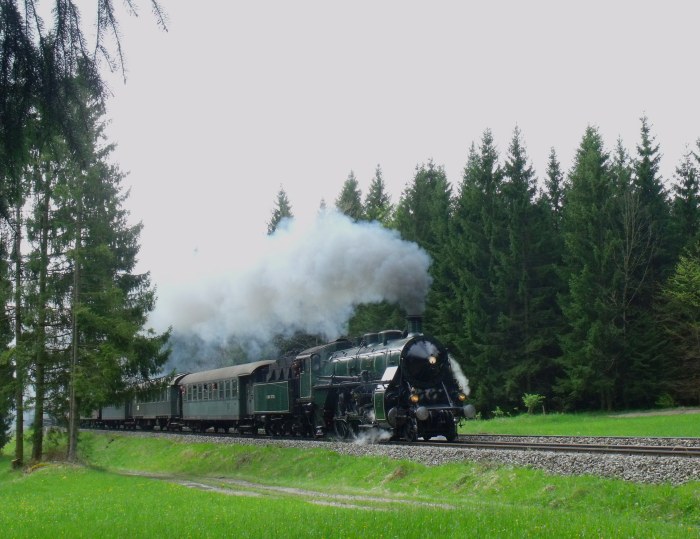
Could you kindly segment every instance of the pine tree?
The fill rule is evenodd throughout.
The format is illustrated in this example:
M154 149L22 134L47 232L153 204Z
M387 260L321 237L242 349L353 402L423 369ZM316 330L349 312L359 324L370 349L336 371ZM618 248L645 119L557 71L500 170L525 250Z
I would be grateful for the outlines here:
M13 336L11 316L7 309L3 309L0 313L0 453L9 440L9 430L12 423L12 410L15 399L15 384L13 378L13 369L11 353L8 348ZM11 232L6 225L0 223L0 301L3 306L11 304L12 290L10 279L10 259L9 254ZM9 217L4 209L2 217L5 218Z
M81 94L87 89L94 98L103 99L107 92L99 73L100 63L103 59L112 70L119 67L124 71L124 54L119 23L112 0L101 0L95 4L96 22L94 43L90 46L82 25L79 8L73 0L55 0L52 12L52 24L47 24L39 15L38 0L5 0L0 5L0 176L6 176L8 168L16 175L29 160L28 132L31 128L28 119L38 110L43 124L58 127L71 148L76 150L82 125L74 116L74 106L82 100ZM151 10L162 28L166 27L166 16L156 0L148 0ZM138 0L127 0L129 11L136 15ZM83 81L76 86L76 77L79 73Z
M687 151L676 168L672 202L671 225L673 231L675 250L680 253L686 248L695 244L700 237L700 173L698 169L699 158L690 151Z
M463 363L464 370L475 380L473 396L479 409L490 411L495 404L507 401L503 378L503 368L500 345L497 337L499 316L504 311L494 291L502 257L508 241L506 230L504 201L501 197L503 174L491 131L485 130L478 149L472 143L450 223L449 246L446 255L449 274L447 280L450 292L442 309L443 316L449 316L452 321L446 320L444 334L449 344Z
M63 187L54 191L52 225L56 231L57 245L63 249L63 271L54 273L55 284L53 302L63 324L60 330L64 337L62 352L57 357L59 390L64 408L68 396L68 409L63 409L69 420L69 459L76 458L79 413L118 399L136 386L159 373L168 355L164 348L169 333L156 334L146 329L147 315L155 307L155 294L148 275L134 273L139 247L140 225L130 225L124 205L126 197L122 189L123 173L108 161L114 146L105 143L103 118L104 110L99 102L91 101L88 106L90 122L80 146L92 150L77 157Z
M45 405L51 384L47 378L51 371L52 350L62 349L60 339L52 330L61 326L57 314L59 310L49 299L57 296L56 283L60 282L61 268L64 258L63 246L54 242L61 228L52 220L55 201L54 194L57 189L65 188L68 174L74 171L64 142L57 138L51 138L38 148L37 161L32 168L33 186L32 215L26 223L28 245L31 249L29 255L27 266L29 277L25 290L27 305L27 326L33 342L34 410L32 460L36 462L41 460L43 453L43 417L46 410Z
M445 274L449 216L451 203L451 187L446 177L443 167L436 166L431 160L427 165L417 166L413 180L409 182L403 192L394 216L393 227L399 231L403 239L414 242L426 250L432 259L431 274L433 281L428 297L425 325L427 332L441 334L440 329L441 320L445 314L440 311L448 292Z
M371 182L364 204L363 211L364 219L371 221L377 221L385 225L389 223L391 219L392 206L390 196L386 191L386 187L382 175L381 167L377 165L374 176Z
M11 186L10 205L14 208L15 246L13 250L15 262L14 322L16 343L13 353L16 419L16 457L14 465L23 465L23 417L27 359L30 354L23 335L22 274L22 219L23 197L17 194L22 192L23 175L35 152L35 137L58 133L75 153L84 153L85 149L80 147L83 129L87 119L87 111L80 108L85 91L100 101L107 95L99 71L99 59L104 59L112 68L124 65L119 24L114 11L112 0L104 0L96 3L97 19L94 47L89 47L82 27L79 11L72 0L56 0L53 11L53 25L47 25L38 15L35 0L23 2L10 0L0 3L0 181ZM152 10L161 26L165 28L165 17L156 0L149 0ZM130 11L135 14L136 0L128 0ZM0 206L4 206L7 200L0 200ZM4 188L1 196L8 196ZM109 40L114 44L113 48L108 45Z
M555 149L551 148L547 164L545 184L545 190L543 196L544 200L548 205L554 218L553 222L556 230L559 230L562 208L564 202L563 198L564 184L564 177Z
M352 170L348 176L343 185L341 192L335 202L336 209L356 221L362 219L363 215L363 209L361 200L361 193L358 182Z
M397 305L383 302L377 304L359 305L349 323L349 329L350 335L357 336L386 329L401 328L405 325L405 313L402 314ZM382 176L381 166L377 165L375 173L366 196L362 211L362 220L377 221L387 227L391 224L392 213L393 207Z
M535 173L528 161L520 130L516 126L503 169L502 199L504 204L504 223L508 242L498 255L500 260L493 281L493 290L501 310L494 336L501 350L499 354L503 367L503 385L509 406L517 405L524 393L536 393L551 396L553 357L558 351L556 336L551 330L553 310L559 288L552 279L554 275L553 266L558 262L550 248L549 236L555 231L547 228L549 223L546 207L536 203L537 187Z
M641 141L637 148L637 157L634 162L632 180L633 193L623 199L625 260L624 277L629 285L625 300L630 302L625 308L624 342L626 346L623 352L621 398L624 407L651 405L658 390L658 382L662 375L661 358L665 351L662 328L654 316L656 298L663 282L671 271L674 257L669 222L670 208L659 170L661 156L658 145L654 141L648 119L644 116L641 120Z
M274 209L273 210L271 219L268 223L268 235L272 235L276 230L282 220L286 218L293 218L292 208L285 191L283 187L280 187Z
M614 208L613 221L616 246L613 252L615 267L615 279L609 301L615 315L615 324L619 332L619 355L616 366L617 376L616 398L626 406L649 404L648 397L655 394L654 380L658 380L658 370L653 366L654 351L659 336L652 333L652 314L649 308L640 305L641 293L647 285L654 249L653 231L648 214L643 212L639 192L635 189L633 180L634 168L621 140L618 140L611 168L611 175L614 191ZM644 342L648 335L652 337L653 342Z
M597 406L610 410L615 404L615 391L617 380L617 363L619 359L619 332L614 322L615 313L609 301L615 279L614 251L617 247L614 220L614 191L610 171L609 156L604 149L602 139L596 128L588 127L578 148L565 194L566 200L562 217L562 228L565 245L563 279L570 284L568 292L561 297L561 307L568 325L568 332L562 337L563 355L561 362L565 375L558 383L556 389L569 405Z
M665 387L678 404L696 405L700 404L700 258L700 245L696 245L693 254L682 255L674 271L663 290L662 297L664 302L661 308L668 344L673 360L667 363L664 379Z

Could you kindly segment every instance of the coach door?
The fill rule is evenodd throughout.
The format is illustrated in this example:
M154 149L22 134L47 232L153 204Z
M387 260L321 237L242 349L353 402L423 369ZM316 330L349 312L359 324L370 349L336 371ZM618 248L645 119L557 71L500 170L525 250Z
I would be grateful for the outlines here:
M251 415L255 412L254 394L253 380L252 376L246 378L246 411L245 415Z
M314 381L320 373L320 369L321 363L319 354L314 354L311 356L303 359L302 364L302 369L300 373L300 398L311 398L312 394L312 389Z

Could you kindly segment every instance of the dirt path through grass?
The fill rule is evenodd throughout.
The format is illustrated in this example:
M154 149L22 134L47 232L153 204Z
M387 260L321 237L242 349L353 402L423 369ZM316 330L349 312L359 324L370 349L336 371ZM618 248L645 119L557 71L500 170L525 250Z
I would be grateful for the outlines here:
M279 499L286 497L291 497L301 501L318 505L328 505L356 509L387 511L393 505L407 505L421 507L437 508L447 510L458 509L454 505L401 498L360 495L340 494L297 488L268 485L246 481L221 477L217 478L203 477L186 477L135 471L117 472L123 475L140 477L169 482L181 485L185 487L231 496L264 497Z

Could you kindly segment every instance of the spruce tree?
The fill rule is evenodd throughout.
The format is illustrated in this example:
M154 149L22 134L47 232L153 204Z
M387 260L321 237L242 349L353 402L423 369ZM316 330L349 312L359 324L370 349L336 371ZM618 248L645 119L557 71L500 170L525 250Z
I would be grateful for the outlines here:
M563 198L564 186L564 176L555 149L551 147L550 152L548 157L545 184L545 189L543 195L543 200L547 203L554 218L553 224L556 230L559 230L562 207L564 202Z
M272 214L271 219L268 223L267 235L272 235L277 229L282 219L293 217L292 208L285 191L283 187L280 187Z
M680 163L675 169L671 218L671 228L673 232L674 242L676 252L682 252L687 248L695 244L700 238L700 172L698 168L698 161L691 151L687 151L682 158Z
M26 224L28 246L30 250L27 263L28 281L25 290L27 309L26 325L33 341L32 368L34 375L34 409L32 461L40 461L43 454L43 415L48 411L45 406L48 396L56 390L48 376L57 371L54 364L56 351L63 349L62 332L56 333L56 328L61 328L60 309L52 299L60 296L62 270L65 260L64 246L59 239L63 229L54 219L56 190L65 189L67 184L67 176L75 172L66 144L60 137L51 137L38 146L37 158L31 169L32 183L32 213Z
M363 215L363 211L361 193L358 182L352 170L348 176L343 185L341 192L335 202L335 206L337 210L346 215L355 221L362 219Z
M507 243L499 257L493 288L500 310L494 339L498 342L503 370L503 384L508 405L513 406L519 403L524 392L551 395L554 356L558 351L556 336L551 330L554 315L553 308L559 288L554 277L554 264L558 263L550 238L555 231L547 227L550 223L545 206L537 203L537 185L534 171L529 163L520 130L516 127L503 169L502 199L504 204L504 221Z
M666 334L666 338L672 359L667 363L663 381L666 392L679 404L692 405L700 405L700 254L700 245L697 245L686 254L682 255L674 271L663 289L661 311Z
M19 173L23 165L29 161L30 117L38 111L43 125L57 127L70 147L77 150L84 118L75 119L74 106L82 101L81 94L87 89L94 98L103 99L107 92L99 72L101 61L105 61L112 70L121 68L123 73L125 62L119 21L112 0L101 0L95 4L96 22L94 43L89 45L77 3L72 0L57 0L53 1L52 19L48 25L39 15L38 0L4 0L0 5L0 176ZM166 16L156 0L148 0L158 24L165 29ZM137 14L138 0L127 0L128 12ZM81 75L82 83L76 84L76 75Z
M659 335L654 335L652 329L652 311L641 304L642 292L648 285L654 249L654 233L648 214L643 211L640 194L634 186L634 168L621 140L618 140L611 167L611 176L614 192L614 208L613 221L616 246L613 252L615 271L614 291L610 296L609 302L615 314L615 323L619 333L619 356L616 362L617 379L616 398L623 406L649 404L648 397L655 394L654 380L658 380L658 369L654 367L655 347L659 341ZM651 336L651 342L645 342Z
M630 305L626 313L631 316L624 335L628 346L624 353L623 374L624 382L621 389L622 405L628 407L653 404L661 374L661 360L666 351L664 344L662 328L654 316L656 299L663 283L671 271L675 257L669 221L670 207L659 169L661 156L658 144L656 144L647 118L643 117L641 121L641 140L638 144L632 179L633 195L625 199L625 213L624 237L626 248L626 256L632 266L625 268L625 277L631 277L631 291L635 295L629 297Z
M616 278L614 252L617 246L614 219L614 191L610 171L609 156L604 148L602 139L597 129L589 126L586 130L576 154L565 194L566 200L562 216L562 228L565 245L563 277L570 287L561 298L561 307L569 329L562 339L563 352L561 366L566 375L558 382L556 389L569 406L599 407L610 410L615 404L615 390L617 381L617 363L619 359L619 331L615 324L615 312L609 301Z
M405 314L401 313L398 306L384 302L376 304L362 305L358 306L353 316L349 322L349 333L354 336L386 329L401 328L405 325ZM362 220L377 221L385 226L390 226L393 207L382 176L381 168L378 164L363 205Z
M428 333L442 334L440 325L443 321L445 314L440 311L448 293L448 281L445 276L448 226L451 202L451 187L446 177L444 169L430 161L425 165L417 166L413 180L409 182L403 192L394 216L393 227L399 231L403 239L414 242L426 250L432 259L431 272L433 283L429 292L425 318L425 328Z
M0 453L9 440L9 432L12 422L12 411L15 398L15 386L13 375L12 355L8 348L13 336L12 321L10 314L6 308L0 311ZM10 276L10 259L9 254L11 233L6 225L0 221L0 301L3 306L11 304L12 290ZM3 217L7 217L6 213Z
M23 417L27 362L32 354L23 336L22 257L22 241L23 175L35 152L35 137L40 133L52 136L57 132L74 153L85 153L85 149L80 147L84 127L87 121L87 111L81 108L85 91L100 101L107 93L99 72L101 58L112 68L125 67L119 27L112 0L102 0L96 4L97 22L93 46L88 45L76 3L71 0L55 0L52 24L46 24L38 14L36 0L25 1L9 0L0 3L0 181L10 189L2 189L0 206L9 205L15 210L13 221L15 241L13 252L15 262L14 321L15 345L12 362L14 370L16 421L16 457L14 465L23 465ZM149 0L152 10L161 26L165 28L165 16L156 0ZM136 13L137 0L127 0L130 13Z
M392 206L390 196L386 191L386 187L382 175L381 167L377 165L374 176L372 180L364 202L363 213L364 219L371 221L377 221L385 225L389 223L391 219Z
M503 310L495 293L502 256L507 243L504 200L501 196L503 173L491 131L487 129L484 133L479 147L471 145L450 224L449 247L446 253L449 289L442 312L453 320L445 322L447 340L462 362L464 369L474 381L473 394L478 408L488 412L499 403L507 402L503 378L504 367L497 335L499 317Z

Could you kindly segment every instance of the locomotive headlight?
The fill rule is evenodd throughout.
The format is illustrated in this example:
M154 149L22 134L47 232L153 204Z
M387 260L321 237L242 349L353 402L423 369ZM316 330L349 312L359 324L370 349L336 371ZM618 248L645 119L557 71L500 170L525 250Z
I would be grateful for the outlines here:
M413 394L409 397L409 401L414 404L418 403L419 401L419 395L415 394Z
M437 357L436 357L433 355L432 355L428 358L428 362L430 365L434 365L437 364Z
M458 397L457 397L460 402L462 402L466 401L467 397L464 393L459 393Z

